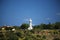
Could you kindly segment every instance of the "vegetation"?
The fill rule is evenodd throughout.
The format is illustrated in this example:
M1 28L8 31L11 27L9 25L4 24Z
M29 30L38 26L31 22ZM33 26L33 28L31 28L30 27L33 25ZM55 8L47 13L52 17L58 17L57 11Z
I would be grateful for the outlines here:
M30 25L25 23L21 25L20 28L23 29L27 29L29 26Z
M52 23L46 24L35 25L34 28L45 29L60 29L60 22L58 22L51 24Z
M47 24L43 24L32 26L35 28L33 30L29 30L27 29L29 26L30 25L25 23L20 26L16 26L10 27L4 26L0 27L0 40L60 40L60 22L58 22L51 24L52 23ZM12 29L15 29L13 32ZM2 29L3 28L5 29Z

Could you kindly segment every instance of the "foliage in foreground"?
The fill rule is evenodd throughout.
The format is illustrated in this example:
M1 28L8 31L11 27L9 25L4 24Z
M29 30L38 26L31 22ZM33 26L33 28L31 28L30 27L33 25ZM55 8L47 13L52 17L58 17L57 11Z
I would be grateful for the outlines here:
M23 24L19 27L15 26L11 27L4 27L5 29L3 31L1 27L0 29L0 40L60 40L60 22L55 22L57 23L51 24L52 23L46 24L35 25L33 30L27 30L27 29L29 25L27 24ZM15 28L15 31L12 31L13 28Z

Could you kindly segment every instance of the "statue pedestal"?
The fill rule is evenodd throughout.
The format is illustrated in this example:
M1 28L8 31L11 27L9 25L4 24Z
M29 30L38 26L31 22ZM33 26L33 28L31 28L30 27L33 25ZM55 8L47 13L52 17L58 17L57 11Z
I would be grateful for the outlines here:
M29 26L28 30L32 30L34 28L30 27Z

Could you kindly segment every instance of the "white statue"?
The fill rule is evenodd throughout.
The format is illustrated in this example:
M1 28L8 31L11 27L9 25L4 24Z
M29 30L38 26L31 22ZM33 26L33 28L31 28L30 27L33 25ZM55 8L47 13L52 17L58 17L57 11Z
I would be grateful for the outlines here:
M29 22L29 26L28 30L32 30L33 29L32 25L32 21L30 17Z

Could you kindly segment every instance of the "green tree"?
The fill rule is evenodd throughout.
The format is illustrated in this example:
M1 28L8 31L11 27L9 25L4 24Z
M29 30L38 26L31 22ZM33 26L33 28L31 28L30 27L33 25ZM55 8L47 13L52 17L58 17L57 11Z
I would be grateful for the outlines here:
M60 22L56 22L54 28L55 29L60 29Z
M22 29L27 29L29 26L29 24L24 23L19 27Z
M40 27L40 25L36 25L35 24L34 29L39 29Z
M46 24L41 24L40 27L42 29L47 29L47 28Z
M52 26L50 22L48 25L47 23L47 29L52 29Z

